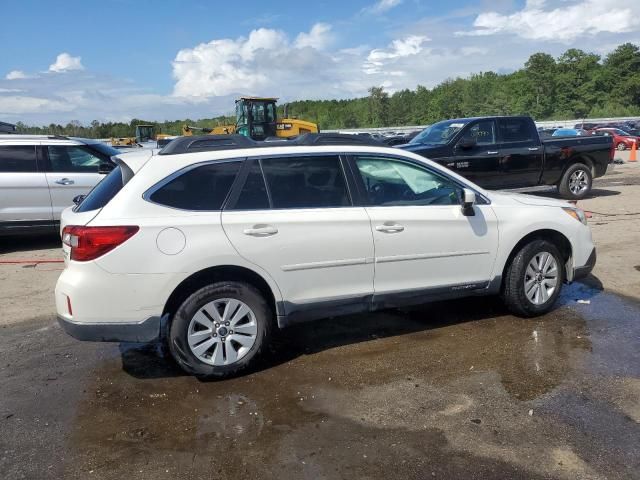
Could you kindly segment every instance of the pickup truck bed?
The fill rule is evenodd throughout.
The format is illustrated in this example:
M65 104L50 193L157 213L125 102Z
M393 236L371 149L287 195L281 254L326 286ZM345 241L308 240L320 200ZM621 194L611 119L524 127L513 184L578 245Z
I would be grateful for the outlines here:
M415 137L412 142L398 147L420 154L445 166L468 178L482 187L492 189L531 187L541 185L556 185L564 198L577 200L588 195L594 178L604 175L613 158L614 149L611 138L604 136L560 137L541 140L531 117L478 117L450 120L436 123Z

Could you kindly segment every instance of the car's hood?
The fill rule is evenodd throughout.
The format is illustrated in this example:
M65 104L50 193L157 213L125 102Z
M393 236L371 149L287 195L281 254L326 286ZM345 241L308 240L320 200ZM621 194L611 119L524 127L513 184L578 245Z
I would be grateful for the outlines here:
M573 205L563 200L525 194L505 192L500 192L490 191L492 192L487 192L489 197L492 202L498 205L515 205L520 204L536 206L567 207L572 207Z

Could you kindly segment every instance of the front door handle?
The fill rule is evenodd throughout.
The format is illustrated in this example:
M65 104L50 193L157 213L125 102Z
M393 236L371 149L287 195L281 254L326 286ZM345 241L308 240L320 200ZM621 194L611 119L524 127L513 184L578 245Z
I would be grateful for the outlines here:
M71 185L75 183L74 181L66 177L55 181L56 184L63 185Z
M243 230L243 234L251 236L262 237L274 235L278 233L278 229L272 226L268 225L256 225L252 228L248 228Z
M490 155L495 155L499 153L498 151L487 151L487 154Z
M382 224L384 225L379 225L375 227L376 230L380 232L387 233L394 233L401 232L404 230L404 226L397 224Z
M539 149L539 147L529 147L528 150L531 151L538 151Z

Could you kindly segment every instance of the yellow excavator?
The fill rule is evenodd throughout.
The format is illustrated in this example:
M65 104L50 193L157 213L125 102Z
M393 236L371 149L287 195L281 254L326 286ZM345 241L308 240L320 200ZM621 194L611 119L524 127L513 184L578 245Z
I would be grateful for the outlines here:
M135 133L135 137L125 137L111 138L111 144L115 147L137 147L148 142L160 140L170 136L167 134L155 133L155 125L145 125L141 124L136 126Z
M236 111L236 125L221 125L210 129L185 125L182 130L183 136L190 136L196 132L208 134L238 134L250 137L255 140L263 140L269 137L288 138L307 133L319 133L319 128L317 124L295 118L288 118L287 106L285 105L284 118L278 119L276 107L277 98L267 97L241 97L235 101Z

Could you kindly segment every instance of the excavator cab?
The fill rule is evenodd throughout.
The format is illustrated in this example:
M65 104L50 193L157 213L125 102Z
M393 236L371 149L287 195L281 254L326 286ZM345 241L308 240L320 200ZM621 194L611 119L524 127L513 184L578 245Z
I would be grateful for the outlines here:
M153 125L137 125L135 132L136 141L138 144L150 141L155 140L155 129Z
M263 140L268 137L273 137L277 135L276 98L246 97L242 97L236 101L236 133L249 137L255 140Z

